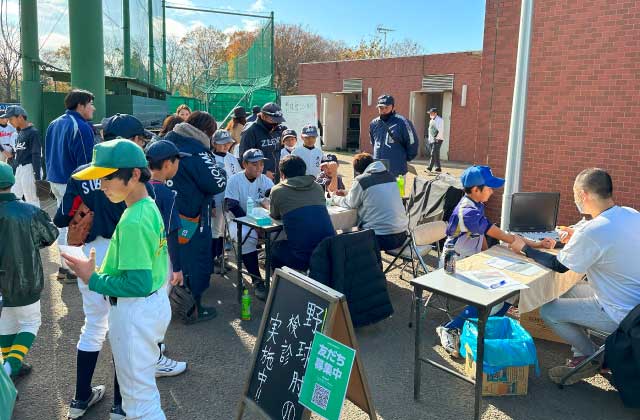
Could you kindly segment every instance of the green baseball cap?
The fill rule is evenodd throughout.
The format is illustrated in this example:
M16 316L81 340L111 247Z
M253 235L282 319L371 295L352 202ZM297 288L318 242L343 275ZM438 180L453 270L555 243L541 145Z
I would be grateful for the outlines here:
M12 167L4 162L0 162L0 189L5 189L10 187L15 184L15 178Z
M79 180L89 180L102 178L111 174L122 168L146 168L148 164L143 149L132 141L125 139L116 139L95 145L93 151L92 163L86 168L72 175L73 178Z

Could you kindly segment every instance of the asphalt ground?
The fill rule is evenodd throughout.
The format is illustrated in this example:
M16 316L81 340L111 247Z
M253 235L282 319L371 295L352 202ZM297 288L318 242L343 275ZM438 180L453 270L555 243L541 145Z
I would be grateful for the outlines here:
M234 419L245 382L263 307L262 303L253 298L253 317L251 321L239 321L240 311L233 282L214 274L203 302L218 309L217 319L190 327L173 320L166 334L167 356L190 363L187 372L179 377L158 379L163 407L168 419ZM473 412L473 389L471 385L445 373L425 365L422 370L422 391L419 403L413 400L413 374L414 330L408 327L411 293L408 283L400 279L397 268L388 275L388 289L395 311L392 317L377 324L356 330L360 353L378 417L384 419L471 419ZM58 254L55 246L41 252L47 282L42 295L42 325L35 343L26 360L33 365L33 373L18 384L19 396L13 419L55 420L66 418L68 404L74 393L76 344L83 321L81 297L76 284L62 284L55 279L58 266ZM540 377L530 374L528 395L524 396L483 398L482 419L640 419L640 412L624 408L615 389L600 375L560 391L545 375L549 368L562 363L569 354L568 346L536 339L541 371ZM113 367L108 339L99 357L93 384L107 384L106 397L83 417L88 420L107 419L112 399ZM437 359L461 371L463 366L447 357L436 344L434 330L443 316L429 310L423 325L423 351L426 356ZM345 402L342 419L364 419L369 418L350 402ZM340 153L341 170L348 185L351 181L350 155ZM448 167L446 171L459 175L462 167ZM43 205L53 212L54 203L48 202ZM244 419L259 418L254 414L248 413ZM427 260L430 265L435 264L435 256ZM425 165L417 164L418 171L423 171Z

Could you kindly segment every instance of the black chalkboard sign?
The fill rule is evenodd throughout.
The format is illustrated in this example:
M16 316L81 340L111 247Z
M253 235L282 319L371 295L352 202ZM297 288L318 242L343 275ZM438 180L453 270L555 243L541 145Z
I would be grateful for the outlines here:
M308 411L298 403L298 396L307 364L308 356L315 332L324 332L337 303L343 295L321 284L294 272L277 270L272 282L270 294L266 304L254 351L252 367L245 392L245 400L258 407L262 414L271 419L294 420L308 418ZM237 418L242 416L242 407Z
M298 403L298 397L307 365L310 350L315 332L320 332L356 350L356 354L346 395L349 400L368 414L371 420L377 420L375 410L364 372L353 327L344 295L293 270L286 267L275 271L252 358L251 366L236 419L241 420L246 406L253 408L265 418L276 420L307 420L310 416L310 411Z

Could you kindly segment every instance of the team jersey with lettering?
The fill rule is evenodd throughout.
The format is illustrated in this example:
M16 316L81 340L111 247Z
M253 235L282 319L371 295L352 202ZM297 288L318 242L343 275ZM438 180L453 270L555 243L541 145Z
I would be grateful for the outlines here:
M6 151L13 152L15 149L17 134L17 132L14 127L9 124L4 126L0 125L0 151Z
M320 173L320 165L322 160L323 154L322 149L314 147L312 149L302 145L297 147L293 150L292 154L297 156L304 160L306 165L306 175L311 175L317 177Z
M245 214L247 209L246 208L247 200L250 196L256 202L260 201L266 197L266 192L272 188L274 184L268 177L262 174L252 182L247 179L244 171L243 171L229 178L225 192L225 198L238 201Z

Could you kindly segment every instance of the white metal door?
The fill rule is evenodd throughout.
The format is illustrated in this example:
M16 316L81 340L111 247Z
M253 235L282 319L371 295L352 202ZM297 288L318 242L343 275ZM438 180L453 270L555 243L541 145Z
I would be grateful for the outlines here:
M444 91L443 94L443 102L442 117L444 121L444 134L445 140L441 148L441 158L444 160L449 160L449 153L450 130L451 120L452 98L452 91Z
M344 136L345 131L344 122L344 95L340 95L332 93L321 93L322 107L323 139L325 144L324 148L329 150L333 149L346 147L346 139Z

